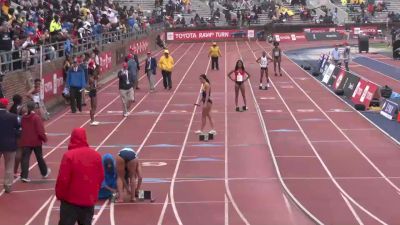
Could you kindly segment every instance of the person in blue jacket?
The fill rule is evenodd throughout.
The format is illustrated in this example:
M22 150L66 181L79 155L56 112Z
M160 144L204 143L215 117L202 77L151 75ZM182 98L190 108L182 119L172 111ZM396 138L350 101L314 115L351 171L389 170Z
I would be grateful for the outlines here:
M66 84L69 89L70 93L70 99L71 111L72 113L76 113L76 109L77 107L80 112L82 112L82 96L81 92L87 85L86 77L84 68L78 65L78 63L76 59L74 59L72 67L71 67L67 73L67 79Z
M108 153L103 156L102 160L105 174L105 178L101 186L101 188L99 192L99 199L107 199L112 197L115 192L116 194L117 182L117 176L115 164L115 160L111 154L109 153Z

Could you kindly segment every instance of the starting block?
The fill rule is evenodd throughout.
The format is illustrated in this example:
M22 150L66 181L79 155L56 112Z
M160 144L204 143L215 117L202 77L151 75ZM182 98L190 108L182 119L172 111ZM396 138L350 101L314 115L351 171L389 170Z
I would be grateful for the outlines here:
M199 141L204 141L213 140L214 138L214 134L210 133L206 133L204 134L200 134L199 137Z

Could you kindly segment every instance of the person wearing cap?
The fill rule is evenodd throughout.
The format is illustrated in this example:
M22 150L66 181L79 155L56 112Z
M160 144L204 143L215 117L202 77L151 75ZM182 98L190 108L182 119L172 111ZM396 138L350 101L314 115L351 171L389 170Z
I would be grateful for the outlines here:
M147 52L147 57L145 67L145 72L149 81L150 91L151 92L153 92L155 88L154 85L154 75L156 75L156 73L157 63L155 58L151 56L151 52Z
M82 112L82 95L81 90L86 87L87 84L85 70L78 64L77 59L74 59L71 67L67 73L67 77L66 84L70 91L70 101L71 111L72 113L76 113L76 112L77 107L79 111Z
M349 62L351 57L350 54L350 47L351 46L347 45L343 53L343 61L345 65L346 71L349 71Z
M216 42L213 42L212 46L210 48L208 56L211 57L212 65L212 69L213 71L215 67L218 71L219 69L219 67L218 58L222 56L221 55L220 49Z
M123 63L123 68L118 72L119 86L119 90L121 98L123 105L123 116L126 117L128 116L128 109L129 111L131 105L134 101L134 88L133 90L134 79L131 73L129 73L128 68L128 63L124 62L126 63Z
M136 60L134 55L130 54L128 54L127 60L128 67L128 71L130 75L133 79L133 89L138 89L138 76L139 68L137 60Z
M125 194L124 189L128 194L131 202L135 202L138 191L141 187L142 181L142 170L141 165L138 159L137 154L132 148L124 148L120 150L116 157L117 179L117 186L118 194L116 202L123 202L125 198Z
M5 165L4 174L4 188L6 193L11 193L11 188L13 181L13 169L15 161L15 157L17 148L17 136L19 129L19 124L17 115L8 112L7 107L9 103L8 99L4 98L0 98L0 122L1 126L0 133L0 158L4 156L4 167Z
M91 224L93 218L95 205L98 199L99 193L104 177L104 171L101 154L89 147L87 140L86 131L84 128L75 128L72 132L70 138L70 142L68 146L68 151L64 153L60 164L58 176L56 181L55 190L57 199L61 201L60 208L60 214L59 225L66 225L78 223L87 225Z
M161 70L163 78L163 84L165 89L167 89L167 87L170 91L172 88L172 78L171 80L172 71L174 67L174 61L172 57L172 56L169 55L169 51L168 50L164 50L164 54L160 59L158 65Z

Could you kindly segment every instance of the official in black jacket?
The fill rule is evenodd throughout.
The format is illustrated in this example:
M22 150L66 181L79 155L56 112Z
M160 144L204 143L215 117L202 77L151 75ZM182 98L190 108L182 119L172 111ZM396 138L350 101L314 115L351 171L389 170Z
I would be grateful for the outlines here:
M123 68L118 72L119 84L119 90L123 105L123 116L126 117L128 116L129 109L131 105L135 100L134 95L134 90L133 88L135 80L132 74L128 72L128 65L127 63L123 63Z
M8 99L4 98L0 98L0 122L1 126L0 133L0 159L3 155L4 159L5 171L4 184L4 188L6 193L11 193L11 186L13 182L13 173L15 158L17 147L17 133L19 129L19 124L17 115L7 112Z
M156 75L156 73L157 63L155 58L151 56L151 52L147 52L147 57L145 67L145 72L147 76L149 81L150 91L151 92L153 92L155 88L154 85L154 75Z

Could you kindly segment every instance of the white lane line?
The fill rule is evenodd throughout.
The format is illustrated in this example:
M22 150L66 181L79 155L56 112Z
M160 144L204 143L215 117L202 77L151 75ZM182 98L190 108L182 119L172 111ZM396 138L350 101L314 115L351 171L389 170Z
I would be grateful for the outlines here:
M152 128L149 131L147 135L138 148L136 152L139 154L143 148L144 145L147 141L150 136L151 133L156 126L160 119L163 114L163 113L170 103L176 93L177 90L180 85L185 78L185 76L183 76L180 81L178 85L166 103L163 109L153 124ZM118 129L128 117L124 117L120 122L109 134L99 145L95 150L97 151ZM137 105L130 110L128 114L131 114L146 98L146 97L150 95L150 93L146 93L146 95L139 101ZM188 48L186 50L182 55L176 62L175 64L179 63L186 55L192 48L194 44L190 44L192 45ZM160 83L162 79L160 79L156 84L156 86ZM97 220L96 220L94 221L93 221L92 225L96 224ZM99 217L101 214L100 212Z
M314 153L318 158L322 166L327 174L328 174L332 181L340 191L343 194L353 203L359 207L359 208L378 222L385 225L388 223L386 223L372 213L370 212L351 197L342 187L333 176L331 172L325 163L322 159L318 152L303 129L292 111L282 96L280 92L276 88L276 92L279 96L291 115L294 121L297 125L312 149ZM310 99L309 95L292 79L286 71L282 67L282 70L293 83L303 92L328 119L330 119L312 99ZM258 42L257 43L261 48L263 48ZM274 85L275 84L271 82L273 87Z
M297 223L293 215L292 207L289 201L284 193L282 193L283 198L286 206L288 210L291 222L291 224L292 224L296 225Z
M225 193L224 198L224 205L225 213L224 211L225 219L225 225L229 225L229 201L227 196Z
M348 207L353 215L356 219L358 223L358 224L363 225L364 225L361 219L358 214L357 214L355 210L351 204L346 197L342 194L341 195L345 202Z
M110 225L115 225L115 203L113 202L111 202L110 207Z
M182 221L180 217L176 206L174 192L175 186L175 182L183 156L184 151L188 140L189 135L191 131L191 127L193 123L197 107L195 105L193 108L191 117L182 146L174 172L171 182L170 187L170 195L172 208L176 219L179 225L183 225ZM184 76L186 76L196 61L205 44L205 42L204 42L202 47L198 52L195 58L189 68L186 72ZM208 60L208 64L206 68L205 72L206 74L208 70L210 65L210 60ZM196 99L196 102L198 102L200 95L198 95ZM199 92L201 91L201 87L200 86Z
M49 205L46 215L44 224L46 225L50 225L49 224L51 213L52 210L56 200L58 199L54 196L50 204Z
M257 101L253 88L249 84L251 91L251 92L256 110L260 121L260 125L263 131L265 139L268 145L271 158L274 164L274 167L280 182L282 186L285 191L301 210L306 213L308 217L309 217L315 222L318 224L322 225L323 223L316 217L306 208L302 204L293 194L287 186L281 174L275 155L271 142L268 131L265 124L266 124L261 112L261 111L257 103ZM280 98L282 101L282 97L279 94L277 89L274 87ZM246 43L249 49L251 49L250 45L247 41ZM251 51L254 57L257 58L257 57L253 51ZM288 112L292 115L294 114L290 111ZM273 84L271 78L270 80L271 84ZM286 108L288 108L285 102L283 102L286 106ZM264 51L264 48L260 46L258 47L261 47Z
M68 136L60 142L56 146L43 156L44 160L45 159L51 154L55 151L61 146L68 140L69 140L69 136ZM121 97L118 97L120 96L116 97L105 106L101 109L94 115L96 116L103 112L107 108L111 105L118 99ZM38 163L36 162L29 167L29 171L31 171ZM81 128L87 125L90 121L90 119L88 120L79 127ZM0 193L0 198L5 192L4 187ZM13 184L20 179L18 178L17 178L13 180ZM177 50L181 45L178 48L174 49L174 51L173 52ZM144 78L145 76L141 77ZM161 80L160 78L159 83ZM157 83L158 85L158 82Z
M26 225L30 225L36 218L44 209L51 201L53 197L53 195L51 195L48 199L34 214L25 224Z
M225 184L226 194L232 205L235 210L241 219L246 225L250 225L250 224L247 219L241 211L238 206L231 192L229 184L229 157L228 144L229 146L228 137L228 85L227 80L228 82L227 73L227 65L226 58L227 60L226 46L226 42L225 44L225 54L224 52L225 58L224 76L225 82ZM236 47L239 54L240 56L240 51L239 51L237 42L235 42Z
M168 205L169 199L169 195L167 194L163 205L159 219L157 223L157 225L162 225L166 210Z
M96 215L93 216L93 220L92 224L96 224L104 210L109 202L109 199L107 199L102 205L99 211Z

